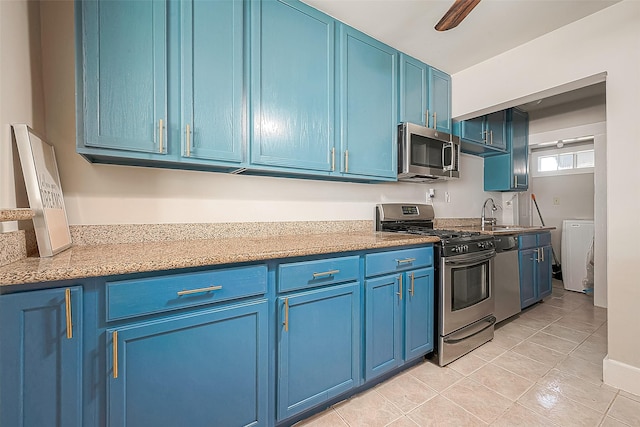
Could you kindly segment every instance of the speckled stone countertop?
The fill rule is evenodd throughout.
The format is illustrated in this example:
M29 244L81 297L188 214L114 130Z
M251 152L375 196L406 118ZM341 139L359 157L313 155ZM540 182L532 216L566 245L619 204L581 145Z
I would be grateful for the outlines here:
M15 208L13 209L0 209L0 222L13 221L25 220L29 220L34 217L34 210L27 208Z
M241 237L200 240L190 240L100 245L75 246L50 258L26 258L0 267L0 286L83 278L204 266L255 261L391 247L437 242L439 239L435 237L375 232L355 232L351 233L332 233L255 237Z

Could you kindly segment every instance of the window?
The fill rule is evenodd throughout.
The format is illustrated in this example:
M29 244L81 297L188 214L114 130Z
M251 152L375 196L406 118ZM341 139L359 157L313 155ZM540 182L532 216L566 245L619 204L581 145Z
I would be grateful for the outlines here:
M566 152L558 154L548 155L541 155L538 157L537 168L537 172L548 172L565 171L575 169L594 168L594 149L586 150L570 152Z

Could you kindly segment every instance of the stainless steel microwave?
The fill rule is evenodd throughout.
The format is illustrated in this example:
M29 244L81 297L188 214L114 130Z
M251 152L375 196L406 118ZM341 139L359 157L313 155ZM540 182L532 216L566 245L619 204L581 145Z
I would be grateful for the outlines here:
M398 180L418 182L459 178L459 166L460 144L459 137L408 122L398 124Z

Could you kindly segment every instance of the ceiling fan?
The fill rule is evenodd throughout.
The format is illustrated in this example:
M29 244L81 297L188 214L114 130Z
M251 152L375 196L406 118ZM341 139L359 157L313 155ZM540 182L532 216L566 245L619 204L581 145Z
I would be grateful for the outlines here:
M455 0L454 4L449 9L435 26L436 31L445 31L454 28L460 24L465 18L475 7L481 0Z

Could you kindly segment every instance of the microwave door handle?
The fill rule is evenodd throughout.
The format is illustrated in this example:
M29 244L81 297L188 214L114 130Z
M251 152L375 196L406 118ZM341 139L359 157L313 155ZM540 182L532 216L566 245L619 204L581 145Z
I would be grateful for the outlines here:
M452 143L444 146L443 145L442 156L442 160L443 170L446 171L452 171L454 168L454 162L453 147L453 143ZM445 164L445 151L450 148L452 150L451 159L451 163L448 165Z

